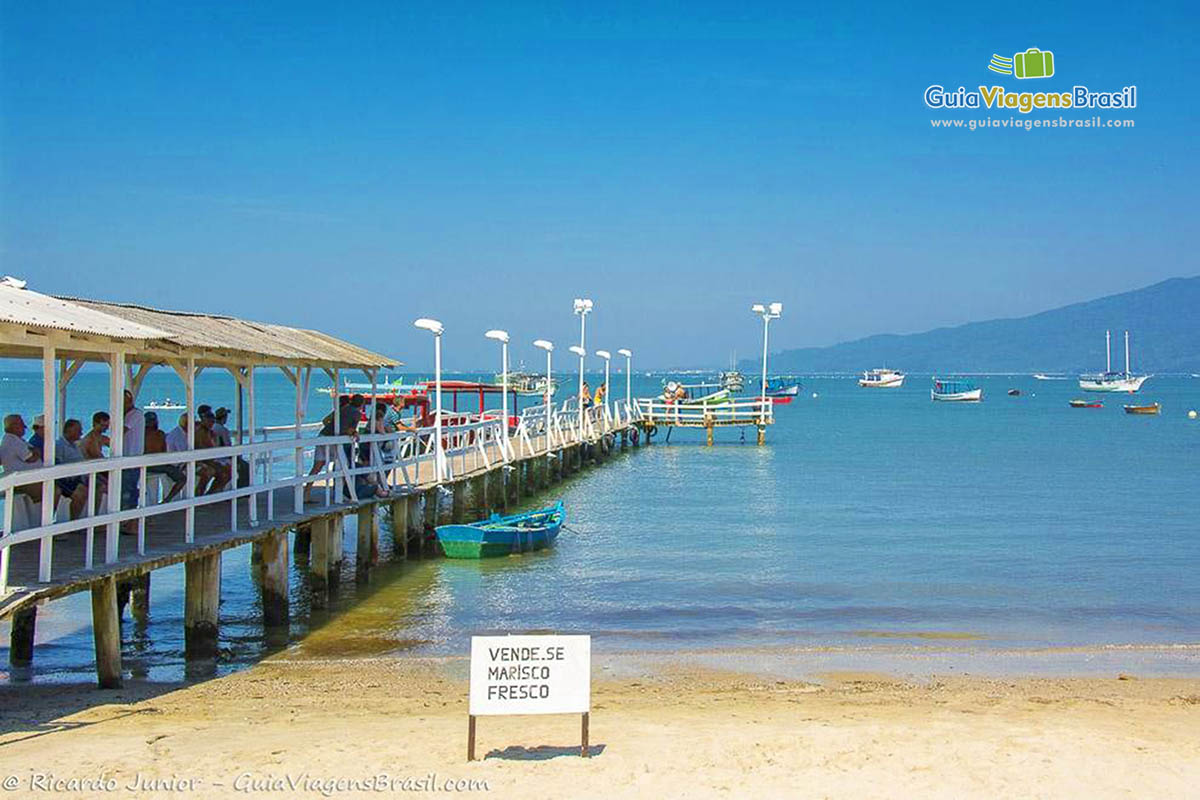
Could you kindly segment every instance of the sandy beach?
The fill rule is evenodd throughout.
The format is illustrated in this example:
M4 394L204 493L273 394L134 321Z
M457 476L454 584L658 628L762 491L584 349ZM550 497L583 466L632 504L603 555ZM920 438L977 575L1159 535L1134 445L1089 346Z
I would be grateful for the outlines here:
M102 693L88 686L0 686L0 780L13 797L48 795L79 797L380 796L454 791L498 797L1047 797L1188 797L1200 781L1200 680L1159 678L998 679L959 677L909 681L871 673L825 674L817 680L786 680L685 666L664 666L647 674L606 677L597 669L591 724L592 758L578 758L579 717L480 718L478 762L466 763L466 685L462 661L395 659L315 662L275 658L233 675L192 685L132 684L122 691Z

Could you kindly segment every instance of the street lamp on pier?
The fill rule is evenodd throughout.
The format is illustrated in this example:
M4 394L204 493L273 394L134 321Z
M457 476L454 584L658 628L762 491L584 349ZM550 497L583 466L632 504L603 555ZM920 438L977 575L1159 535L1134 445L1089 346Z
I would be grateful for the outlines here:
M501 342L502 350L502 396L503 434L503 449L507 453L509 449L509 425L508 402L508 345L510 338L506 331L495 329L486 332L484 337Z
M544 397L545 401L545 435L547 452L549 452L551 445L550 435L551 423L552 365L552 353L554 349L553 343L547 340L540 339L534 341L533 345L547 352L545 391Z
M781 318L783 304L779 302L773 302L769 304L756 304L752 306L752 312L762 317L764 324L764 331L762 361L761 388L760 408L762 422L765 426L767 402L767 369L768 347L768 328L770 320Z
M441 338L444 331L444 325L439 321L427 318L420 318L413 323L416 328L429 331L434 335L435 368L435 469L437 482L447 479L446 462L442 438L442 391L441 368Z

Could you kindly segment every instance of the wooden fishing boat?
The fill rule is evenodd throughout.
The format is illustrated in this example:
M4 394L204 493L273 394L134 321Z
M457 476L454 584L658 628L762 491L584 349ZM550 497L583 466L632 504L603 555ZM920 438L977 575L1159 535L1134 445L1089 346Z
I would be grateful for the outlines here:
M1099 401L1092 401L1081 399L1073 399L1069 401L1069 405L1073 408L1103 408L1103 403Z
M801 384L793 379L780 377L768 380L766 390L766 396L775 404L790 404L795 397L797 397L802 388Z
M565 507L560 501L551 507L509 516L492 515L489 519L474 523L445 525L436 527L436 535L447 558L472 559L501 556L544 549L553 545L565 519Z
M1124 405L1125 413L1137 415L1159 415L1161 408L1158 402L1148 405Z
M931 399L935 401L950 402L979 402L982 398L982 390L970 381L959 379L946 379L934 378L934 384L931 390Z

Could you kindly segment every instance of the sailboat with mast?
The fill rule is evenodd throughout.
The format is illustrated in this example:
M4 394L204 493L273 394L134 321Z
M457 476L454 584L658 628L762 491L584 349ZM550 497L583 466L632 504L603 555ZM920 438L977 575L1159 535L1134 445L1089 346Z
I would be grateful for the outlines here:
M1136 375L1131 372L1130 365L1129 332L1125 330L1125 372L1113 372L1111 368L1111 340L1110 331L1106 331L1106 371L1102 374L1089 374L1081 375L1079 379L1079 385L1082 390L1093 392L1120 392L1133 393L1138 392L1143 383L1148 379L1149 375Z

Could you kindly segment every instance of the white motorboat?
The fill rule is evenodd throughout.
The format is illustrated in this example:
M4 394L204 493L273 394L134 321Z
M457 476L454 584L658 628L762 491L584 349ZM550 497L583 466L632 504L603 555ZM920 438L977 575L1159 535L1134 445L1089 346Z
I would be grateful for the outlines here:
M902 386L905 376L902 372L886 368L866 370L858 382L861 388L898 388Z

